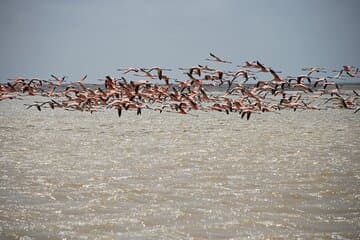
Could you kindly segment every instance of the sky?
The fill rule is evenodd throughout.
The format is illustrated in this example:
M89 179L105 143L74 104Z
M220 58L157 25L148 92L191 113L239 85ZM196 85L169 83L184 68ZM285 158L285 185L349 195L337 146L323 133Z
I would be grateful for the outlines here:
M90 83L107 75L119 76L118 67L150 67L157 66L169 68L188 67L198 64L207 64L221 68L235 68L236 64L242 64L247 60L257 60L278 71L282 71L284 75L295 75L301 73L301 68L310 66L325 67L330 70L339 68L344 65L360 66L360 33L358 25L360 21L360 0L271 0L178 0L130 0L108 1L38 0L0 0L0 80L5 80L16 76L50 78L50 74L64 75L75 81L87 73ZM230 67L205 61L210 52L234 62Z

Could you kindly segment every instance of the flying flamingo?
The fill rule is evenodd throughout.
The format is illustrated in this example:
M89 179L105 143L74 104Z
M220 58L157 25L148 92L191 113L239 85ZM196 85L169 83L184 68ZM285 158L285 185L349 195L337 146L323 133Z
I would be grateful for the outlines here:
M211 59L207 58L204 60L211 61L224 63L228 63L230 64L233 62L225 60L224 60L218 57L212 53L208 54L212 57Z

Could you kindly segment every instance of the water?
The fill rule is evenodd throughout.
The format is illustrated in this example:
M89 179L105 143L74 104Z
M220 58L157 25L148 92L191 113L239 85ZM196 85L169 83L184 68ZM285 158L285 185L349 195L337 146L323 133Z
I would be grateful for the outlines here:
M139 118L134 111L126 112L119 119L115 110L105 110L94 114L47 109L40 112L33 108L26 110L23 104L27 101L7 100L0 102L0 239L244 239L285 238L355 239L360 237L360 115L347 110L331 109L320 111L280 111L281 114L268 113L251 115L250 122L240 118L238 114L227 114L216 112L193 112L195 116L145 111Z

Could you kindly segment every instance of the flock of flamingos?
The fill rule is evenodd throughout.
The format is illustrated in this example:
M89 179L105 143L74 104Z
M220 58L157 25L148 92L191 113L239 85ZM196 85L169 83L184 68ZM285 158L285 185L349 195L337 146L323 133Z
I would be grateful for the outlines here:
M172 70L158 67L146 68L131 67L118 69L123 75L119 78L108 76L101 80L103 83L102 87L90 87L83 82L87 79L86 75L78 81L66 82L64 77L51 75L51 79L28 78L18 77L0 85L0 101L11 99L22 99L22 96L45 96L44 101L36 101L32 104L25 104L27 110L33 107L40 111L44 108L61 108L71 111L87 111L91 113L107 108L115 109L120 118L123 111L135 110L138 116L145 109L161 112L169 112L183 114L190 114L195 111L217 111L227 113L239 113L241 118L249 119L252 113L277 112L283 109L300 110L317 110L335 108L351 110L355 113L360 110L360 106L357 101L360 95L355 90L347 91L340 89L338 83L344 79L350 80L360 77L359 69L352 66L344 66L336 70L332 70L334 76L318 76L323 73L327 73L324 68L318 67L303 68L304 75L281 77L281 72L277 72L258 61L246 61L243 66L237 65L234 71L227 71L205 65L198 65L187 68L179 68L184 75L184 80L180 81L169 77L168 72ZM210 57L205 60L218 63L215 65L231 64L233 63L210 53ZM137 79L130 81L126 79L130 74ZM269 79L259 79L259 75L264 76Z

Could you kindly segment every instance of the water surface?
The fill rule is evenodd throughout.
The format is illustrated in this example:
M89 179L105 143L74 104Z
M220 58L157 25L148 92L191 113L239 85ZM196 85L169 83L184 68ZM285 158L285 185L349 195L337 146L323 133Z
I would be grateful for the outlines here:
M120 119L115 110L105 110L92 114L84 112L44 109L40 112L33 108L26 110L23 104L27 101L14 100L0 102L0 239L217 239L312 238L355 239L360 237L360 115L347 110L331 109L320 111L282 111L278 114L270 113L252 115L250 121L243 120L237 113L228 115L218 112L195 112L191 115L145 111L138 117L134 111L124 112Z

